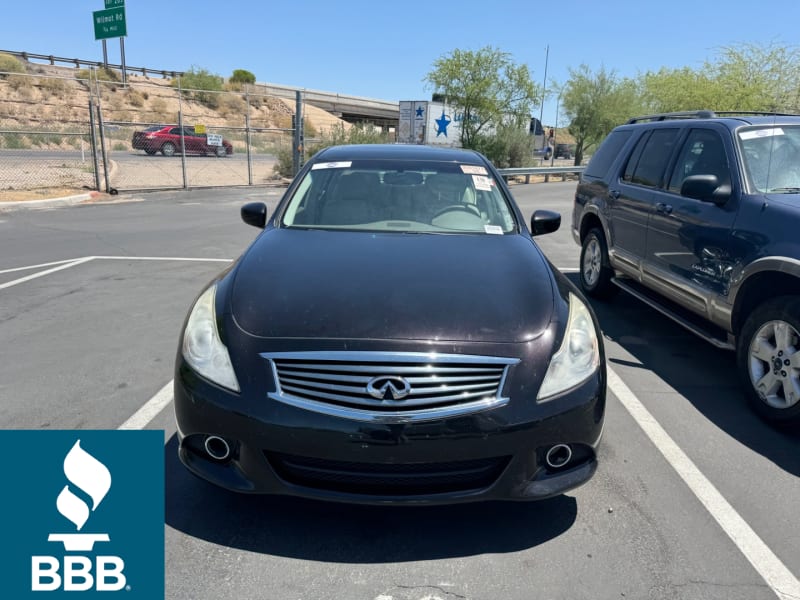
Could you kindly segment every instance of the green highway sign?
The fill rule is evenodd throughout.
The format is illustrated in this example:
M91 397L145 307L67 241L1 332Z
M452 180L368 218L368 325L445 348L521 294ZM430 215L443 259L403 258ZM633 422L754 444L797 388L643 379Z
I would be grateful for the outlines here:
M95 40L127 36L124 5L116 7L93 12L93 16L95 36Z
M124 0L105 0L105 8L107 9L119 7L124 7Z

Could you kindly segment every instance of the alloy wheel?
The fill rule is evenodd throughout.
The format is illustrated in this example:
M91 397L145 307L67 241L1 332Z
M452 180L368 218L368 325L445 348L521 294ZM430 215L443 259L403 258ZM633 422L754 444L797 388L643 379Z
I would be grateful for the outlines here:
M587 243L583 258L583 272L584 280L588 286L592 287L596 284L599 278L602 264L602 252L598 240L593 236Z
M800 342L800 333L790 324L781 320L773 320L764 323L752 338L749 348L749 359L748 364L751 383L761 399L772 408L784 409L794 406L800 401Z

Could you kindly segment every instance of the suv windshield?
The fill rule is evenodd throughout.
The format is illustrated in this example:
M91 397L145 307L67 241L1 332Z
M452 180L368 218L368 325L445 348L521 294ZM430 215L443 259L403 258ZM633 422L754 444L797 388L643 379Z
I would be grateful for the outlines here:
M331 228L404 232L464 232L490 234L501 234L516 231L515 219L503 193L492 176L484 166L438 162L415 163L403 161L358 160L360 161L319 162L313 165L299 184L284 213L282 223L284 227Z
M742 129L738 131L738 140L749 185L753 193L800 193L800 126L779 125L766 127Z

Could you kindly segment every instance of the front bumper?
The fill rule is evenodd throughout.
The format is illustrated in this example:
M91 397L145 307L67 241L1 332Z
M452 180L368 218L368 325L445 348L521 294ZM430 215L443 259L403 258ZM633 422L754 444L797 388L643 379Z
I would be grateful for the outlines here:
M269 399L265 393L231 393L197 376L178 356L175 381L175 410L178 427L180 460L192 473L221 487L238 492L276 494L355 503L441 504L485 500L536 500L558 495L589 481L597 467L596 451L602 432L605 401L605 371L601 369L587 381L558 398L542 403L514 396L507 405L468 415L419 423L379 423L358 421L317 413ZM546 450L558 444L568 444L572 451L572 460L556 470L545 463ZM230 456L217 461L206 452L204 441L211 435L224 439L230 447Z

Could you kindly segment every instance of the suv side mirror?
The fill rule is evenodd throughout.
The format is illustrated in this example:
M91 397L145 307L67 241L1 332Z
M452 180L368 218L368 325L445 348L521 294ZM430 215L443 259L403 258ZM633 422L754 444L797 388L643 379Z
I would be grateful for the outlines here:
M720 205L724 204L730 197L732 191L730 184L720 185L718 176L710 174L703 174L689 176L683 180L680 191L681 195L687 197Z
M260 202L254 202L243 205L241 209L241 219L247 224L263 229L265 226L267 218L267 208L265 204Z
M534 236L555 232L560 227L561 221L561 215L557 212L546 210L536 210L531 217L531 231L533 236Z

